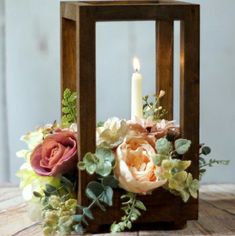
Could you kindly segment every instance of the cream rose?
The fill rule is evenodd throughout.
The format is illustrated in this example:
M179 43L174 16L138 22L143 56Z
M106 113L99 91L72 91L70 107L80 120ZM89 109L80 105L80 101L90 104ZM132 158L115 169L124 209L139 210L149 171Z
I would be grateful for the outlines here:
M155 189L165 184L167 182L164 180L160 180L157 175L160 171L159 167L155 166L153 161L152 156L156 154L155 150L149 143L147 138L139 137L130 137L123 142L116 150L116 165L114 171L115 175L119 182L121 188L125 189L127 191L135 193L145 194L150 191Z
M110 148L114 148L118 146L121 142L122 143L127 133L128 129L128 127L125 120L121 120L115 117L108 119L103 125L103 126L97 128L96 132L97 140L97 146L101 146Z

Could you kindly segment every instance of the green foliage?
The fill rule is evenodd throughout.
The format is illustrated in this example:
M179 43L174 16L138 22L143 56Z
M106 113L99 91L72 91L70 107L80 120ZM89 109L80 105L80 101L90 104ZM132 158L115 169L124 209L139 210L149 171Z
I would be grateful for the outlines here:
M128 193L125 195L121 196L121 199L126 199L126 201L124 202L122 202L122 208L121 208L125 213L125 214L121 219L121 221L117 223L115 221L111 226L111 232L114 233L121 232L125 230L126 229L131 229L133 222L137 220L141 215L141 214L140 210L145 211L146 211L146 209L145 205L141 201L137 199L136 194L132 193Z
M114 155L111 149L103 148L100 147L96 149L96 153L95 154L91 153L86 153L86 154L81 162L78 163L78 168L81 170L85 170L91 175L95 173L99 174L99 175L104 177L109 175L111 172L113 167L114 161Z
M64 92L62 102L62 114L63 112L62 121L62 126L65 127L69 127L71 124L76 122L77 116L77 107L76 103L77 99L77 95L76 92L71 92L67 87Z
M116 178L114 176L110 175L105 177L102 179L102 184L105 186L110 186L112 188L117 188L118 186L118 182Z
M176 152L180 155L183 155L188 152L189 149L191 145L191 141L186 139L177 139L175 142L175 148Z
M113 192L112 188L110 186L106 186L101 183L95 181L91 181L87 186L85 192L87 196L91 201L91 202L88 207L83 207L78 205L78 207L81 211L81 213L79 214L73 215L73 222L76 224L73 227L74 231L82 235L85 231L85 227L89 224L87 220L94 220L94 217L91 210L94 206L98 206L102 211L105 211L105 207L104 207L103 203L109 206L112 206Z
M159 139L158 139L156 143L156 147L157 153L162 155L166 155L170 153L172 151L173 147L172 143L170 142L165 138L161 138Z
M160 100L163 95L162 96L161 93L158 95L148 96L148 95L143 97L143 110L144 118L152 117L153 119L153 120L157 121L163 118L167 113L167 111L160 106Z
M199 183L197 179L193 179L191 173L187 173L186 170L190 165L192 161L184 161L176 159L169 159L167 160L163 160L161 164L161 176L162 178L167 180L167 182L164 187L164 188L168 190L172 193L176 195L181 197L184 202L187 202L190 196L194 197L192 198L197 198L197 192L199 187Z
M33 192L34 196L38 198L42 205L42 214L43 220L42 224L43 230L44 235L54 235L57 231L62 235L70 234L73 230L74 223L73 219L73 215L76 214L77 200L73 198L75 197L74 190L74 184L70 180L63 176L62 176L59 188L49 184L46 184L43 194L37 192Z
M207 170L206 168L209 167L213 167L215 165L227 165L231 162L228 160L221 160L211 159L207 160L207 156L211 153L211 151L210 147L202 145L202 146L199 153L200 154L199 159L199 164L200 180L204 174L205 174Z
M100 127L102 127L103 126L105 122L101 121L100 120L97 124L97 128Z
M166 184L164 186L165 189L178 196L181 196L184 202L187 202L190 196L196 198L198 189L199 188L199 184L197 179L192 179L192 175L185 170L191 165L191 161L185 161L178 159L174 158L184 154L188 151L191 144L191 140L181 139L177 139L174 144L174 151L172 143L165 138L160 138L162 139L157 140L156 145L157 154L153 158L154 164L161 167L160 178L167 180ZM159 169L157 169L157 175L159 175Z

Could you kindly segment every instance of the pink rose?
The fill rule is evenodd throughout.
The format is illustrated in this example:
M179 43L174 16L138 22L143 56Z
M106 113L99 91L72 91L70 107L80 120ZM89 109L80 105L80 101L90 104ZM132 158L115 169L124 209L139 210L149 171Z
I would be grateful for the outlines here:
M65 173L71 170L76 168L77 158L77 145L76 138L74 133L69 131L63 131L50 135L46 137L42 144L38 145L34 150L32 154L30 159L32 167L36 173L42 176L54 176Z
M125 190L130 192L144 194L165 184L166 182L165 180L161 180L156 174L160 171L159 167L155 166L153 161L152 156L156 154L155 149L150 144L146 138L142 137L132 137L127 139L117 148L116 153L116 165L114 171L115 175L119 182L121 188L125 189Z

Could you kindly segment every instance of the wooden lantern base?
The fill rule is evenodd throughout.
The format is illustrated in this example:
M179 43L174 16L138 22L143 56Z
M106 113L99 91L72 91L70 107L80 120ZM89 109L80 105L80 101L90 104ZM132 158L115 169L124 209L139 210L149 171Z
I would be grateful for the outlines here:
M148 211L142 213L141 218L133 224L132 231L145 230L150 230L165 229L163 230L181 229L185 227L188 220L193 220L198 219L198 199L190 199L185 205L180 197L176 197L164 189L161 188L154 191L152 195L145 196L139 197L141 201L143 201ZM102 232L110 232L110 226L114 221L118 221L125 214L120 208L121 202L120 197L124 192L121 190L116 190L114 194L114 203L112 207L108 208L106 212L102 212L101 210L94 211L95 223L91 222L91 224L89 228L89 232L93 233Z
M162 104L168 111L168 115L167 119L171 120L173 116L173 55L174 21L180 21L181 27L180 80L180 124L182 136L192 141L192 145L189 152L184 157L184 159L193 161L190 170L194 178L198 178L199 170L198 156L199 140L199 24L199 5L165 0L114 1L110 0L104 1L91 1L71 2L61 2L61 26L62 90L63 92L66 87L78 92L78 143L79 157L81 158L88 152L94 152L96 147L96 85L95 54L96 48L95 35L96 22L106 21L128 21L151 20L156 22L156 93L161 89L166 90L166 95L163 99ZM157 189L152 195L141 197L148 210L140 218L135 224L133 229L154 229L158 228L160 223L169 223L175 228L182 228L185 224L187 220L193 220L198 218L198 200L191 199L185 205L179 197L176 197L163 189ZM114 221L118 221L124 213L120 210L121 202L120 197L123 190L116 190L114 193L114 206L103 212L98 209L94 212L95 220L91 222L90 227L88 231L94 233L103 232ZM84 206L88 205L89 201L85 194L85 190L86 186L93 177L89 176L84 172L79 172L78 197L79 203Z

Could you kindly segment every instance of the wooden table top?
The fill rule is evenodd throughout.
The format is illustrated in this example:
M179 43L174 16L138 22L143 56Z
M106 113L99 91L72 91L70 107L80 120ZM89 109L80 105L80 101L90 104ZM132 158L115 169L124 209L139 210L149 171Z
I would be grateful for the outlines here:
M175 231L145 231L119 234L116 235L135 236L145 236L149 235L153 236L192 235L235 235L235 185L226 184L224 185L205 185L200 188L200 201L199 220L188 222L186 229ZM9 186L0 187L0 236L43 236L40 225L36 223L31 222L27 215L26 205L22 199L20 190L18 188Z

